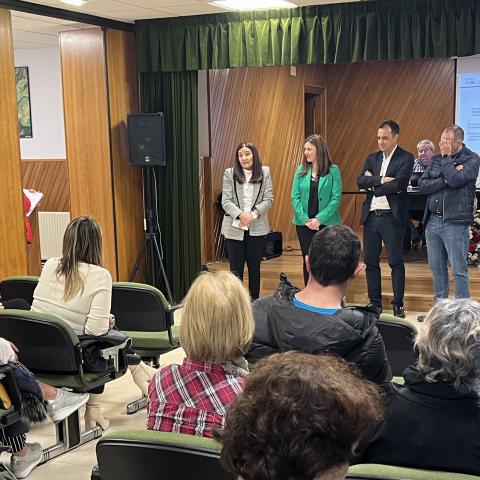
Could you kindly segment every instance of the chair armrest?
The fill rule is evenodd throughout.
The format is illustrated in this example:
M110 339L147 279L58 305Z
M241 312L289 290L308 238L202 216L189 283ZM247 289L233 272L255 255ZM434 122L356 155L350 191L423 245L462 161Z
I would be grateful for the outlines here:
M181 304L176 304L174 305L170 305L165 311L165 315L167 320L167 324L170 326L174 324L174 312L179 309L183 307L183 305Z
M79 346L86 346L91 345L97 343L104 343L110 346L114 346L121 345L125 343L125 341L131 341L130 337L127 336L118 330L114 330L112 329L104 335L99 336L83 335L79 335L80 342ZM124 346L119 348L125 348Z
M100 336L93 336L85 335L79 336L80 342L76 347L81 350L89 346L98 345L100 356L109 362L113 367L115 374L126 367L126 357L125 350L131 346L132 339L121 332L117 330L110 330L107 334Z
M100 351L102 357L107 360L112 360L116 372L120 372L119 357L121 352L120 351L125 349L130 346L131 340L128 336L123 343L115 345L105 348Z
M171 329L172 325L174 325L174 312L179 309L184 305L180 304L176 304L168 307L169 308L165 311L165 315L167 322L167 331L169 339L170 344L175 347L179 347L180 343L174 340Z

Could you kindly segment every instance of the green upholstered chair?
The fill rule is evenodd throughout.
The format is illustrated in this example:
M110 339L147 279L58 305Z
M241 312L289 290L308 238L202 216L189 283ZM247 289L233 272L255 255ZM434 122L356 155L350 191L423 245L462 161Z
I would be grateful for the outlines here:
M381 314L377 322L377 326L384 342L387 355L394 376L401 376L405 368L412 364L415 364L417 359L413 348L413 344L417 331L416 327L409 321L389 314Z
M98 344L99 338L93 337L80 339L69 325L55 316L29 311L4 309L0 311L0 335L16 344L19 349L19 360L35 374L38 380L56 387L65 387L77 392L89 392L124 374L127 369L126 355L125 351L131 340L114 339L110 342L106 336L101 339L101 353L105 361L105 369L96 373L89 373L84 370L85 356L89 348ZM57 436L56 444L44 450L44 461L53 458L69 450L101 436L102 430L97 426L82 433L79 412L77 411L64 420L55 424Z
M0 428L3 428L12 424L20 420L21 400L21 393L20 393L17 381L12 369L8 365L0 366L0 383L4 390L6 395L10 401L11 405L6 409L2 401L0 404Z
M4 365L0 367L0 383L4 390L5 400L10 400L11 405L6 408L2 400L0 404L0 428L3 428L12 424L20 420L21 396L16 378L10 366ZM0 463L0 480L16 480L15 476ZM0 444L0 451L6 451L10 448L1 444Z
M465 474L419 469L387 465L375 464L359 464L350 467L346 479L351 480L363 480L367 479L374 480L480 480L480 476Z
M182 434L144 430L114 432L106 434L97 444L98 473L96 478L103 480L130 480L134 478L138 480L157 478L164 480L190 480L198 478L213 480L234 480L233 476L225 471L220 465L219 460L221 445L212 439Z
M32 304L34 291L38 283L38 277L34 276L14 276L10 277L6 277L0 281L0 296L2 300L9 300L17 298L23 299L30 305Z
M114 282L112 290L112 302L111 311L115 316L115 321L118 328L132 339L132 345L136 352L144 361L151 363L158 367L160 355L179 347L178 337L179 333L179 326L174 324L173 313L179 306L170 306L161 291L150 285L131 282ZM131 403L127 407L127 413L134 413L146 406L146 396Z

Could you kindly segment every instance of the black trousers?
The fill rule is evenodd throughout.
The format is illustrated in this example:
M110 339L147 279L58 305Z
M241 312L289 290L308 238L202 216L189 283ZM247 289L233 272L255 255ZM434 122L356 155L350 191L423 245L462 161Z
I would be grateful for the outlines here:
M364 232L363 236L364 246L364 259L366 266L366 273L369 299L371 303L378 306L382 305L382 293L381 279L380 258L382 247L382 240L385 245L388 255L388 260L392 273L393 300L392 303L397 306L403 306L403 301L405 285L405 269L402 256L402 250L405 227L397 223L393 216L389 214L377 215L370 213L364 225Z
M230 270L243 281L244 266L247 262L249 281L249 289L252 299L255 300L259 298L260 286L260 267L265 245L265 236L251 236L248 230L244 232L244 237L243 241L227 239L227 247L230 266Z
M306 287L309 277L308 270L307 272L305 261L305 256L308 255L309 250L313 237L318 231L312 230L305 226L300 226L296 225L296 230L299 241L302 254L303 264L303 269L304 283Z

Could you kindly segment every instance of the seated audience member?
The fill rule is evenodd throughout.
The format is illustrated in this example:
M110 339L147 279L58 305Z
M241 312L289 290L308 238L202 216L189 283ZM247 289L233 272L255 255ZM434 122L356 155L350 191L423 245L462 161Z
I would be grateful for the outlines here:
M66 229L63 240L63 257L49 259L44 266L35 291L31 310L42 313L52 314L60 318L70 325L77 335L103 336L113 327L114 319L110 313L112 289L112 281L110 273L102 265L102 234L98 222L92 217L84 216L72 220ZM98 424L104 430L109 427L109 422L101 413L101 400L98 393L92 393L87 406L85 418L86 425L90 428ZM134 381L145 396L148 391L148 383L156 370L140 361L141 364L129 366Z
M252 363L272 353L296 350L306 353L318 354L326 352L339 355L349 362L355 363L365 377L380 384L391 380L391 372L382 338L375 324L379 314L366 308L349 307L342 309L342 302L350 283L363 269L364 265L359 263L361 246L358 238L351 229L343 225L335 225L323 229L315 234L305 260L309 275L308 285L302 290L295 288L284 277L275 294L261 298L254 302L253 307L255 322L255 332L252 346L247 356L248 361Z
M439 300L426 315L424 326L419 332L415 344L419 357L417 365L404 371L405 386L394 385L385 407L385 421L373 439L359 458L357 463L376 463L480 475L480 304L469 299Z
M250 297L240 280L230 272L220 271L203 273L194 281L185 298L183 305L180 335L180 343L187 354L181 365L174 364L163 367L157 371L149 386L147 429L180 433L208 437L212 437L213 427L223 427L226 409L230 403L242 390L245 376L248 371L247 363L243 357L249 346L253 335L254 327Z
M345 478L349 463L359 442L370 436L382 419L382 401L376 385L357 376L351 367L341 359L326 355L311 355L294 352L273 355L259 362L247 378L243 393L234 400L227 413L225 429L216 434L223 445L221 461L225 468L242 480L340 480Z
M29 430L29 423L43 421L47 415L55 422L59 422L77 410L88 401L88 394L77 394L56 388L36 380L33 374L24 367L18 360L17 356L18 350L14 344L0 337L0 365L9 364L12 368L18 384L21 396L21 420L10 425L0 430L0 440L3 445L10 447L12 454L9 467L18 479L25 478L42 460L43 451L40 443L26 443L26 434Z

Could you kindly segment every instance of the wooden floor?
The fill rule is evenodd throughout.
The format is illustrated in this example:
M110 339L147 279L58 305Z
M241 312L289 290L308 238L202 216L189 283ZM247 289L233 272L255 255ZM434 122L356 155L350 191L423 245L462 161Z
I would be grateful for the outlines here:
M421 252L416 251L406 255L405 260L406 273L405 308L408 311L422 312L427 310L432 306L433 294L432 275L426 259L425 251ZM261 296L273 293L279 282L279 276L281 272L286 273L290 281L301 289L303 285L302 262L300 251L294 250L274 259L262 262L261 271ZM368 301L365 272L360 275L351 285L347 297L347 302L355 304L366 304ZM381 267L382 271L383 301L383 308L388 312L391 308L390 302L392 297L391 271L386 259L382 259ZM480 299L480 269L474 266L469 266L471 297L475 299ZM228 261L208 263L210 270L228 269ZM450 292L454 296L454 287L451 275Z

